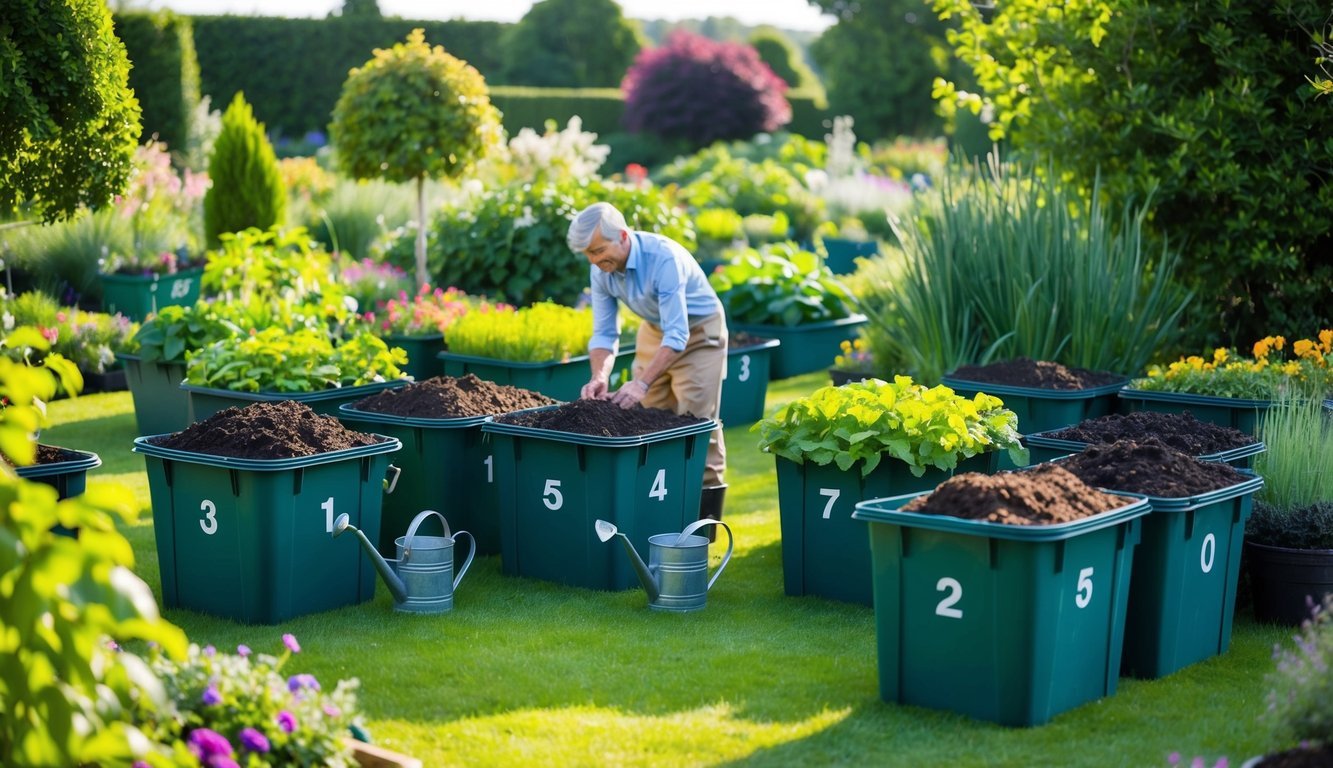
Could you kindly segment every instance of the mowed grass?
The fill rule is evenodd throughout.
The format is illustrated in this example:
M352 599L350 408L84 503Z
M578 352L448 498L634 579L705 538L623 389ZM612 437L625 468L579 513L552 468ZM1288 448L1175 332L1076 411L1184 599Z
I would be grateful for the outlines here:
M328 687L338 678L359 678L361 704L374 742L419 757L428 766L810 766L1165 766L1171 752L1241 761L1270 747L1268 729L1259 721L1272 648L1292 632L1254 623L1245 605L1238 609L1230 652L1155 681L1121 680L1116 694L1056 716L1048 725L1009 729L941 711L887 704L879 699L874 611L868 607L784 594L774 460L756 449L756 435L738 425L727 430L729 491L725 518L736 534L736 553L700 612L682 615L650 612L643 591L599 592L503 575L498 556L478 558L459 587L453 613L433 617L398 614L382 584L373 602L269 626L249 626L185 611L165 612L196 643L277 651L282 633L294 633L304 647L287 671L313 673ZM136 433L129 393L109 393L51 403L52 426L42 433L42 442L97 452L104 462L88 481L114 481L133 488L146 511L140 523L125 530L137 555L136 571L158 592L159 578L143 458L129 450ZM827 381L822 371L771 384L767 410L808 393ZM977 637L977 654L991 654L985 637ZM715 565L724 548L713 547Z

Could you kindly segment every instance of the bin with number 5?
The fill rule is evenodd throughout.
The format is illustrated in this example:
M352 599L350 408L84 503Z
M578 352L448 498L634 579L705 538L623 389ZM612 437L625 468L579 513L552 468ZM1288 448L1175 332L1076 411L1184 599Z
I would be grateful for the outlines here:
M639 551L648 551L648 536L681 530L698 518L704 465L710 433L718 424L712 420L638 436L602 437L498 422L488 417L481 429L493 443L494 470L498 493L502 571L507 574L593 589L622 590L639 587L641 582L621 550L605 546L595 535L594 522L600 518L612 522Z
M397 439L384 436L375 444L291 459L244 459L165 448L154 444L154 435L136 438L133 449L146 458L164 608L183 608L248 623L274 624L299 616L372 600L377 576L354 538L331 536L334 518L343 513L373 541L380 533L382 494L389 454L402 446Z
M728 351L726 375L723 382L720 406L720 419L724 426L734 426L753 423L763 416L767 387L770 376L771 359L780 343L779 339L760 339L752 337L732 335Z
M873 571L880 695L884 701L948 710L1010 726L1037 725L1068 709L1116 692L1134 552L1140 533L1140 518L1151 511L1147 501L1124 494L1126 505L1066 524L1015 525L900 510L919 493L859 502L852 517L868 522Z

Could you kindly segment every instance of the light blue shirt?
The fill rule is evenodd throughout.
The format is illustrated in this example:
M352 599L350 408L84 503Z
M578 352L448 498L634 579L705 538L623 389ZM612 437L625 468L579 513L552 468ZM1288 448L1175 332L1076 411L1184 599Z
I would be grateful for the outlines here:
M663 345L679 352L685 350L691 325L722 311L721 303L698 263L686 249L668 237L648 232L631 232L629 257L623 272L604 273L595 266L590 266L591 305L593 309L593 333L588 348L617 351L619 334L618 301L646 321L658 326L663 332Z

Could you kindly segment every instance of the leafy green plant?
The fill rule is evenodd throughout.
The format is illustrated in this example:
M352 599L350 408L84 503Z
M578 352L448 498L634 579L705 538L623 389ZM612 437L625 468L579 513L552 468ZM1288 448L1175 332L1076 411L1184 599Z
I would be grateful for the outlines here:
M1326 750L1333 742L1333 667L1333 595L1325 595L1310 619L1303 624L1300 633L1295 639L1295 647L1277 647L1274 652L1275 667L1264 679L1268 687L1266 716L1282 739L1323 746Z
M852 315L855 302L847 288L837 280L813 252L803 250L792 242L769 245L739 253L709 276L710 283L718 293L728 317L735 323L791 326L843 319Z
M804 185L803 176L798 176L792 167L804 167L802 163L786 164L769 157L756 161L735 156L724 148L718 148L696 163L685 163L681 167L664 169L658 183L665 183L682 177L679 199L692 209L719 207L731 208L744 216L755 214L774 216L780 213L785 215L796 237L807 237L822 219L822 201Z
M819 465L835 464L845 472L860 461L862 475L869 475L885 456L905 462L914 476L921 477L929 466L952 471L960 460L990 451L1007 450L1016 464L1027 464L1027 452L1020 443L1016 415L997 398L980 393L969 399L942 385L930 388L914 383L910 377L896 376L892 382L877 379L821 388L809 396L792 401L750 429L761 432L760 449L802 464L807 460Z
M197 386L252 392L316 392L332 387L351 386L400 378L404 375L399 367L407 362L406 352L399 348L389 348L382 340L365 331L356 334L335 347L327 333L308 328L291 331L277 326L246 335L223 339L186 354L186 379Z
M542 302L517 310L500 307L481 308L460 317L444 333L449 352L519 362L565 361L574 356L585 354L592 334L592 309L577 310L550 302Z
M171 305L162 308L143 322L131 340L130 345L144 361L165 363L184 362L187 352L199 349L216 341L234 336L243 331L236 323L225 318L219 311L224 305L204 302L188 306Z
M1333 353L1333 330L1324 329L1313 339L1299 339L1291 345L1292 359L1282 360L1286 339L1280 336L1268 336L1252 346L1253 358L1247 358L1227 348L1215 348L1211 361L1196 355L1184 357L1165 366L1155 365L1147 367L1146 376L1132 381L1131 387L1138 389L1256 400L1276 400L1291 392L1319 398L1333 396L1333 369L1329 366Z
M223 114L221 131L214 144L209 166L212 185L204 195L204 232L206 246L218 246L221 234L241 231L252 227L264 230L285 224L287 199L276 157L262 126L255 118L252 109L238 91L231 104Z

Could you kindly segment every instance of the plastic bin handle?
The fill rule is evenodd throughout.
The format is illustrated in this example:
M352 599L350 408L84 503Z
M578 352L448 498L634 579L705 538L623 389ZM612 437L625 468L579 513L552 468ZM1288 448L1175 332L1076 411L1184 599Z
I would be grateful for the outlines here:
M389 476L383 482L385 494L392 494L396 486L396 484L401 474L401 468L393 464L389 464L387 470Z

